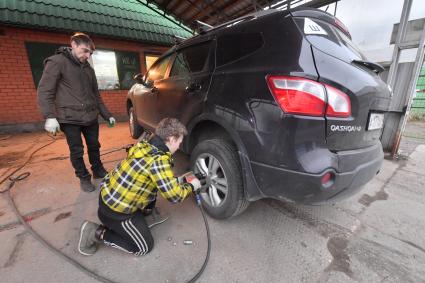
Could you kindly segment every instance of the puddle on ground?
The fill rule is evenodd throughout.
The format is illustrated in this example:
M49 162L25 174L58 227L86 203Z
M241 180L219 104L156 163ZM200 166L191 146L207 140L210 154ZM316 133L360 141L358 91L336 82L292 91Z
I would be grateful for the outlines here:
M363 195L358 201L359 203L364 205L364 206L368 207L374 202L378 200L387 200L388 198L388 194L382 189L376 193L375 194L374 196L371 196L367 194L363 194Z
M49 208L45 208L34 211L23 215L23 217L26 222L30 222L35 219L45 215L49 213L51 210L50 206ZM19 225L21 225L20 221L15 221L1 225L0 226L0 232L7 230L13 229Z
M338 271L344 273L351 278L353 277L353 272L350 267L350 259L346 251L348 244L348 239L340 237L333 237L328 240L327 247L333 258L332 262L329 265L324 271Z
M25 239L24 238L27 232L25 231L15 236L17 240L14 248L9 256L9 258L3 267L5 268L10 267L14 265L18 257L19 253L22 248Z
M46 160L45 161L61 160L64 160L70 158L67 156L60 156L56 157L53 157Z
M6 168L8 167L16 161L20 159L24 156L23 152L15 151L17 152L10 152L0 155L0 168Z
M54 220L54 222L56 222L67 218L71 216L72 212L68 212L64 213L60 213L59 216L58 214Z

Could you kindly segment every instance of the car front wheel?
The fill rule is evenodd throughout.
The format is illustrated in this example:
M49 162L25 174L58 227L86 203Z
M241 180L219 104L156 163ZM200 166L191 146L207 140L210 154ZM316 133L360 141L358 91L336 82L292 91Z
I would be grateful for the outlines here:
M218 219L226 219L237 215L243 212L248 206L249 202L245 199L239 158L235 147L227 141L220 139L214 139L210 140L205 140L196 145L191 155L191 167L194 173L200 173L205 176L205 184L204 188L201 192L202 204L209 215Z

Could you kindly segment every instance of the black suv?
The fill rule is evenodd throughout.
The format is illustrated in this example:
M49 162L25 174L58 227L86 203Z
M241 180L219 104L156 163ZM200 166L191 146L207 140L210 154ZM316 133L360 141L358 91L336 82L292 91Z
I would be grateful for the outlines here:
M269 197L313 204L338 199L356 192L379 172L383 159L383 153L380 141L385 112L390 104L390 90L378 75L382 67L367 60L351 41L349 32L338 19L321 10L304 8L287 11L268 10L249 15L213 28L178 44L165 53L129 91L127 102L131 135L137 139L144 130L152 131L163 117L176 117L186 125L189 133L183 143L183 151L191 154L191 169L206 175L208 188L202 193L203 205L211 217L228 218L243 212L251 201Z

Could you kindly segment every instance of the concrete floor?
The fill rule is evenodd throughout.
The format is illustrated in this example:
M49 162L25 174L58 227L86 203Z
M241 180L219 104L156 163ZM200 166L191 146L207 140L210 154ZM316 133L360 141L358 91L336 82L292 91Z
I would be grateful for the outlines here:
M301 206L273 200L263 200L252 203L245 213L231 220L219 221L209 218L212 240L212 249L210 261L199 282L425 282L425 147L420 139L413 147L411 142L407 148L408 158L397 161L385 160L381 172L360 193L349 199L334 205L316 206ZM103 246L93 257L83 257L76 250L80 223L85 219L98 221L96 216L98 192L90 193L81 192L67 156L69 151L62 136L55 143L37 153L29 165L23 170L31 173L30 177L17 183L11 192L21 213L25 215L30 225L43 237L64 253L94 271L117 282L185 282L195 274L202 264L206 251L206 235L201 214L190 199L181 204L173 205L160 201L158 206L172 215L168 222L153 228L155 248L148 256L137 258ZM91 282L95 281L45 248L19 225L5 196L0 195L0 266L1 282ZM0 138L0 179L24 162L34 149L50 141L45 133L27 133ZM114 129L101 125L101 140L103 152L132 142L125 123L119 123ZM123 150L103 157L106 169L111 169L124 155ZM187 157L178 152L176 160L176 173L183 173L187 168ZM194 245L184 245L183 240L192 240ZM6 188L6 182L0 189Z

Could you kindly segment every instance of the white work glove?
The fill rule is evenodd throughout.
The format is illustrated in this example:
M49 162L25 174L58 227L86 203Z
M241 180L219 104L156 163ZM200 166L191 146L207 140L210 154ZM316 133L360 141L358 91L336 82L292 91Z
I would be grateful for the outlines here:
M186 181L187 183L186 178L187 176L192 175L194 174L190 171L188 172L187 172L183 174L176 179L178 179L178 183L181 184L185 183Z
M191 184L192 184L194 193L198 193L200 191L201 187L201 183L200 181L195 175L191 174L185 177L187 182Z
M45 124L44 129L48 132L54 135L58 132L60 131L60 126L56 118L47 118Z
M110 117L108 122L110 127L114 127L116 122L115 118L114 117Z

